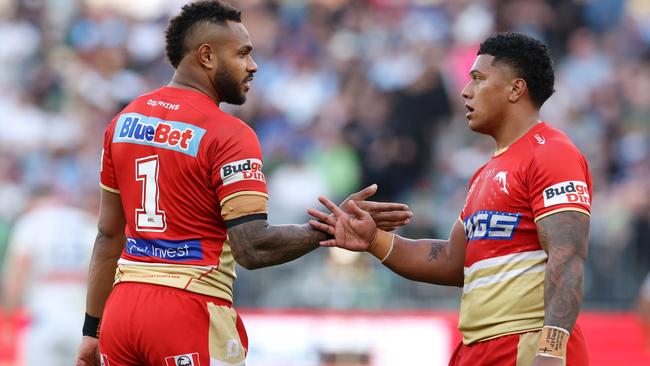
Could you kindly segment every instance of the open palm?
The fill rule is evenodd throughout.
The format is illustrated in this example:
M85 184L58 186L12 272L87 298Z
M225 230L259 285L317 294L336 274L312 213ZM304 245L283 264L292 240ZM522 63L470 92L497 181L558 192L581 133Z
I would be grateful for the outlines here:
M338 247L353 251L367 251L376 233L376 224L369 213L358 207L354 201L350 200L346 204L350 214L345 212L324 196L320 196L319 201L334 215L329 215L314 209L309 209L309 214L320 221L312 220L308 223L316 229L327 232L335 238L319 242L321 246L330 247Z

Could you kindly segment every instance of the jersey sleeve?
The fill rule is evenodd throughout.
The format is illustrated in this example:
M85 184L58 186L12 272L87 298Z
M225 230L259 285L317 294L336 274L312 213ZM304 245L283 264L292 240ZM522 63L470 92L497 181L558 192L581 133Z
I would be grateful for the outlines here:
M591 178L586 160L574 146L566 143L560 143L536 149L528 178L529 182L531 206L535 221L561 211L578 211L590 215L592 190Z
M120 192L112 159L112 152L111 154L113 132L115 128L115 124L111 123L106 129L104 133L104 138L103 147L101 155L100 180L100 186L104 189L111 192L116 193Z
M263 164L261 148L256 134L250 127L243 125L234 132L232 136L222 142L212 164L211 171L211 179L221 206L230 198L244 194L267 197L267 192L265 176L262 170Z

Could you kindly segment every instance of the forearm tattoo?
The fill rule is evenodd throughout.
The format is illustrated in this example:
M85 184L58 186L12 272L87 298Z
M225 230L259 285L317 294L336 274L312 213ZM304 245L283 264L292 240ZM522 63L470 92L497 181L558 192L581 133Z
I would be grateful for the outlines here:
M575 324L582 300L583 276L583 268L587 253L587 249L589 226L589 216L578 212L568 211L552 215L539 221L537 226L540 243L546 248L549 255L546 268L544 288L545 308L545 325L551 325L563 328L571 331Z
M429 261L433 261L437 259L440 253L444 248L446 242L444 241L440 241L434 240L431 244L431 248L429 253L428 258Z
M236 260L246 268L257 268L281 264L296 259L313 250L319 246L319 242L328 238L327 234L312 228L308 225L270 225L264 220L256 220L241 224L229 229L228 234Z

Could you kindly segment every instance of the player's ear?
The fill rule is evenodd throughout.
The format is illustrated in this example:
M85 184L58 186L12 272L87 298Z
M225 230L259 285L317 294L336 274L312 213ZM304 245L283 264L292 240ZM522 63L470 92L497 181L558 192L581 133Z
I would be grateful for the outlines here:
M200 45L197 51L197 58L199 63L206 68L211 70L217 68L217 60L216 55L212 46L208 42Z
M510 93L509 92L508 98L511 103L515 103L516 102L526 93L527 89L527 85L525 80L521 78L517 78L512 81Z

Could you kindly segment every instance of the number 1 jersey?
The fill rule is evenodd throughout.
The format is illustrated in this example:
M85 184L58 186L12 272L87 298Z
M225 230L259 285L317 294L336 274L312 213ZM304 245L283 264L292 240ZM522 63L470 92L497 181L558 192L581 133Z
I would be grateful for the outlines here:
M227 238L226 223L222 215L222 204L231 198L240 195L258 195L266 198L265 176L262 172L262 155L258 140L253 130L242 121L220 110L213 100L201 92L170 87L164 87L137 98L113 119L105 131L101 170L101 185L104 190L120 194L126 220L126 243L116 271L116 282L143 282L175 287L232 301L232 287L235 276L235 264ZM258 214L256 218L266 218L266 212Z

